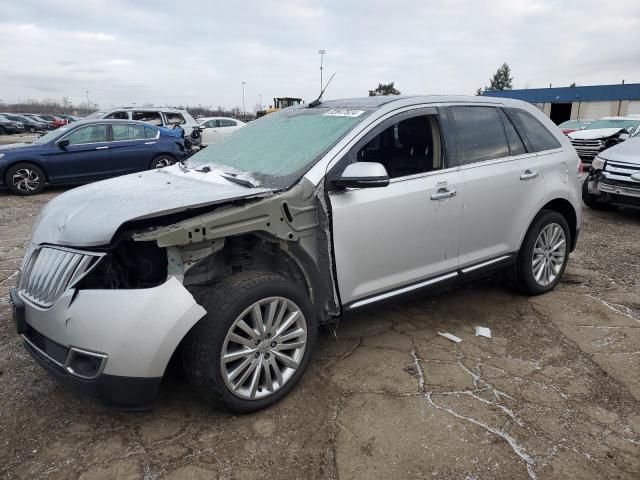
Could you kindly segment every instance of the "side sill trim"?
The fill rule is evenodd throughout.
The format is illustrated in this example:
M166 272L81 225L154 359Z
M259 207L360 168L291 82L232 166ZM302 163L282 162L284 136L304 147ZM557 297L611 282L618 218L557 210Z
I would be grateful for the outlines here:
M388 292L380 294L361 300L355 302L348 306L346 310L350 310L398 295L402 294L452 278L458 277L459 273L457 271L437 277Z
M464 274L469 273L474 271L485 267L511 258L513 256L509 254L510 255L504 255L500 257L489 260L460 270Z

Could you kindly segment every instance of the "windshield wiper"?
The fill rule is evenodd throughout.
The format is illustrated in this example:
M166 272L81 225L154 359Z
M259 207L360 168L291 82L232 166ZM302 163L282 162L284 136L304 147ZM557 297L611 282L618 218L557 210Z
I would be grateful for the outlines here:
M224 178L229 181L248 188L255 188L258 186L247 180L238 178L234 176L224 174L220 177Z

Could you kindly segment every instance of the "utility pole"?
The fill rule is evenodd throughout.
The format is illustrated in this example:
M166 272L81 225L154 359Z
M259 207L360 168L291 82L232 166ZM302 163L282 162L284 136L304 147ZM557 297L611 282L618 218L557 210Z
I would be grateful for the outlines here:
M245 97L245 86L246 82L244 81L242 81L242 96L243 114L243 120L246 119Z
M259 94L259 109L262 110L262 94Z
M323 86L323 58L326 53L326 50L322 49L317 52L319 53L321 57L320 68L320 92L322 92Z
M90 109L89 95L89 91L87 89L86 91L87 105L87 109Z

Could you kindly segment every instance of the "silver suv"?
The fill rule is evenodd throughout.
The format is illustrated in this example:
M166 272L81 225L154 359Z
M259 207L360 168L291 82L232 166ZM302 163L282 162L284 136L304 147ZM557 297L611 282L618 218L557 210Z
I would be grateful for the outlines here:
M201 128L199 124L187 111L183 109L164 107L121 107L108 110L96 111L84 119L109 119L132 120L142 121L158 127L163 127L172 128L177 124L184 130L185 136L189 138L193 144L199 145L201 141Z
M132 408L148 405L154 399L170 358L178 356L195 388L212 404L237 412L251 412L271 405L292 390L309 364L318 327L347 312L501 270L523 291L533 295L551 291L559 282L578 236L581 218L579 160L568 139L535 106L499 97L381 97L325 102L291 108L260 118L178 165L83 186L64 193L47 204L35 224L31 244L23 262L17 287L11 293L17 330L35 360L63 383L113 406Z

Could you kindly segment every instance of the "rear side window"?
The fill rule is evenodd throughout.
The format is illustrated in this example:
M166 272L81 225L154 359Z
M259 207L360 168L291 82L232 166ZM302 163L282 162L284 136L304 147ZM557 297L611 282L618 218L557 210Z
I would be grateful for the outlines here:
M135 140L141 139L145 139L145 127L141 125L112 125L113 139L114 141Z
M511 109L518 119L534 151L536 152L553 149L560 148L561 146L558 140L532 115L524 110L516 109Z
M238 125L234 121L225 119L221 119L220 122L220 126L223 127L227 127L234 126Z
M128 116L127 112L121 111L117 111L119 112L114 112L110 114L105 117L107 119L115 119L128 120Z
M219 124L219 120L210 120L204 123L204 125L205 127L210 128L216 128L220 126Z
M511 121L503 112L501 115L504 125L511 152L511 155L520 155L526 153L526 149L522 139Z
M477 106L456 106L448 108L456 131L461 164L468 164L505 157L510 155L505 132L497 109L493 107Z
M159 112L154 112L134 111L132 115L132 119L149 123L156 126L163 126L162 118Z

